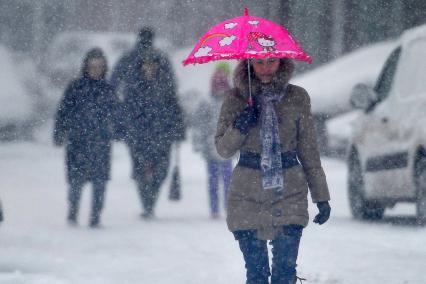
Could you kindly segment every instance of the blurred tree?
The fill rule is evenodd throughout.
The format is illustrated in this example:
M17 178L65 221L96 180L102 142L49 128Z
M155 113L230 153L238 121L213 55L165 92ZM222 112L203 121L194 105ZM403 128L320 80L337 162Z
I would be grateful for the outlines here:
M332 6L330 1L326 0L311 1L307 0L289 0L289 20L287 26L289 30L311 56L315 59L312 66L328 61L331 57L332 25L332 17L330 17ZM309 67L305 65L302 67L306 68Z
M345 32L344 45L344 51L350 51L363 45L399 36L405 29L413 27L426 22L426 1L420 0L412 0L408 1L396 0L365 0L361 1L355 0L346 0L344 28Z
M31 3L28 1L1 0L1 5L0 9L1 17L0 24L4 39L7 39L7 45L11 48L17 51L27 52L31 51L33 43L32 29L27 28L32 26L32 22L34 15Z
M403 18L402 16L403 22L403 29L406 29L411 27L420 25L426 22L426 1L422 0L411 0L407 1L399 1L402 2Z

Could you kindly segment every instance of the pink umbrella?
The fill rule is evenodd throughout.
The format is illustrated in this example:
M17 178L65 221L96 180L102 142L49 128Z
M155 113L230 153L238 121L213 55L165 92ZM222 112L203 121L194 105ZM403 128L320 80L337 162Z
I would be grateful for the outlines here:
M284 57L304 61L311 63L312 59L306 54L285 28L275 23L265 19L247 15L249 9L245 8L244 16L229 19L216 25L203 35L187 58L183 61L183 65L199 63L204 63L215 60L232 59L266 58L271 57Z

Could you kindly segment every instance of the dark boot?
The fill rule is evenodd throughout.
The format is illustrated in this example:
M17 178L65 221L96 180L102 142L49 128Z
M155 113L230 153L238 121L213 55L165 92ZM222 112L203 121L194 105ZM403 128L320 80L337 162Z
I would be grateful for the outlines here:
M100 181L94 181L93 184L93 190L92 205L91 218L90 216L89 226L93 228L94 227L98 227L100 222L100 218L101 212L103 208L105 190L106 186L106 182L102 180Z
M68 194L68 203L69 207L67 220L70 225L76 225L77 223L77 217L78 215L80 198L81 198L82 183L78 182L73 182L70 186Z
M142 218L148 219L152 218L154 215L154 208L158 195L159 188L157 188L152 185L140 185L139 188L140 197L142 202L142 206L144 211L141 215Z
M145 186L140 189L142 189L141 194L142 201L145 213L143 215L149 218L154 217L154 210L158 197L160 188L167 175L168 170L169 166L169 150L156 156L156 160L152 163L151 167L152 173L152 179L148 180L145 180Z
M91 216L90 219L89 223L89 227L94 228L95 228L99 227L100 223L99 225L100 221L99 223L99 216Z
M73 226L77 225L77 218L75 214L73 214L69 213L67 219L67 221L69 225Z

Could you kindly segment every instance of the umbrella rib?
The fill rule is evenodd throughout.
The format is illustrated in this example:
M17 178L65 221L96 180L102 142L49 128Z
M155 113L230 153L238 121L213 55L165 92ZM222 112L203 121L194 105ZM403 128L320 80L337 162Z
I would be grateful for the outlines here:
M252 106L252 98L251 81L251 76L250 63L250 59L247 59L248 74L249 88L249 105Z

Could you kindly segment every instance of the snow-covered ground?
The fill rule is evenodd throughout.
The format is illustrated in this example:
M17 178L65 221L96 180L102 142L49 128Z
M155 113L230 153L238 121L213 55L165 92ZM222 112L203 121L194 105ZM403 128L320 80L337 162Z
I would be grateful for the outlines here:
M50 130L48 126L36 142L27 142L11 144L0 144L0 197L3 203L6 220L0 226L0 284L24 283L45 284L81 283L144 283L153 284L174 283L197 284L244 283L244 265L237 244L227 230L224 218L211 220L208 213L205 167L200 157L193 152L189 142L182 145L181 163L183 190L183 199L179 202L172 202L167 199L168 179L163 186L157 210L157 219L150 221L139 219L140 207L134 182L130 179L130 162L127 149L123 143L114 143L112 177L109 183L101 229L88 229L87 224L91 190L87 187L82 198L80 222L79 227L68 227L65 221L66 211L66 187L63 162L63 149L53 147L49 141ZM309 279L306 283L329 284L377 284L415 284L426 283L426 275L423 271L426 260L426 228L416 226L408 214L414 214L412 206L398 206L386 215L384 222L359 222L351 218L346 195L346 166L341 161L324 158L323 162L327 175L332 197L332 216L329 222L322 226L310 224L304 232L301 244L298 269L299 275ZM316 213L315 207L310 204L311 216ZM401 220L409 222L403 226Z

